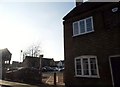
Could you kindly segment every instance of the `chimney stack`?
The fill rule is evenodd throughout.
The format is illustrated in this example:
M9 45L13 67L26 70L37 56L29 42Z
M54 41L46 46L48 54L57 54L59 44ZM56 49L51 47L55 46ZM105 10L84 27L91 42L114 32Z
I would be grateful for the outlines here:
M78 6L82 4L83 2L83 0L76 0L76 6Z

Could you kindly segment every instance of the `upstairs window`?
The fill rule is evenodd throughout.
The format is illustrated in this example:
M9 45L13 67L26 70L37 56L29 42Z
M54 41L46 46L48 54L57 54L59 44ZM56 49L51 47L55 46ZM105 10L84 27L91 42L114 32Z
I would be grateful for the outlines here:
M93 26L93 18L91 17L89 17L75 22L73 24L73 36L75 36L84 34L89 33L94 31Z
M99 77L98 69L97 60L96 56L83 56L75 58L75 76L82 77Z
M78 22L74 22L73 24L74 28L73 34L75 35L79 35L79 31Z

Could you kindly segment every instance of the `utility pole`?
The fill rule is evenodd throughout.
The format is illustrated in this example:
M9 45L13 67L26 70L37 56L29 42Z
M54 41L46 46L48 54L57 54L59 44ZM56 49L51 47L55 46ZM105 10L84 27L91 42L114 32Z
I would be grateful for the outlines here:
M42 61L43 55L41 55L39 56L40 60L39 69L41 72L42 65Z
M20 62L22 62L22 53L23 51L21 49L20 56Z
M33 48L31 49L32 53L32 58L33 56Z
M41 81L42 83L42 61L43 55L40 55L39 58L40 59L39 64L39 72L41 79L40 83Z

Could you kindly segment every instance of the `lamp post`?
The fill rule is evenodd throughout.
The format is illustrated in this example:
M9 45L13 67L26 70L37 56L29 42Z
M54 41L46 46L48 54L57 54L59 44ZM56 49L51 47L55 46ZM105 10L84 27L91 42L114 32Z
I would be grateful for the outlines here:
M43 55L40 55L39 58L40 59L39 64L39 72L41 82L40 80L41 83L42 81L42 61Z
M23 50L21 50L20 53L20 62L22 62L22 54Z
M40 72L42 68L42 61L43 55L41 55L39 56L40 60L39 68Z

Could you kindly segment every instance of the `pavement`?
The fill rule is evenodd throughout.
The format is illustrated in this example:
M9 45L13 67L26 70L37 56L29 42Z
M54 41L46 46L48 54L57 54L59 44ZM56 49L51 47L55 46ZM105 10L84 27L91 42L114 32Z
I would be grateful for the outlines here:
M65 87L65 85L60 85L62 84L58 85L60 84L55 85L51 84L40 84L39 86L27 84L15 82L8 81L2 80L0 80L0 87Z
M41 80L43 80L43 84L40 84L39 86L27 84L24 83L14 82L4 80L0 80L0 87L65 87L65 85L63 81L63 73L57 73L56 76L56 85L54 85L54 74L52 73L45 73L44 72L43 77L46 77Z
M2 86L2 85L6 87L37 87L39 86L32 85L21 83L8 81L2 80L0 80L0 86Z

